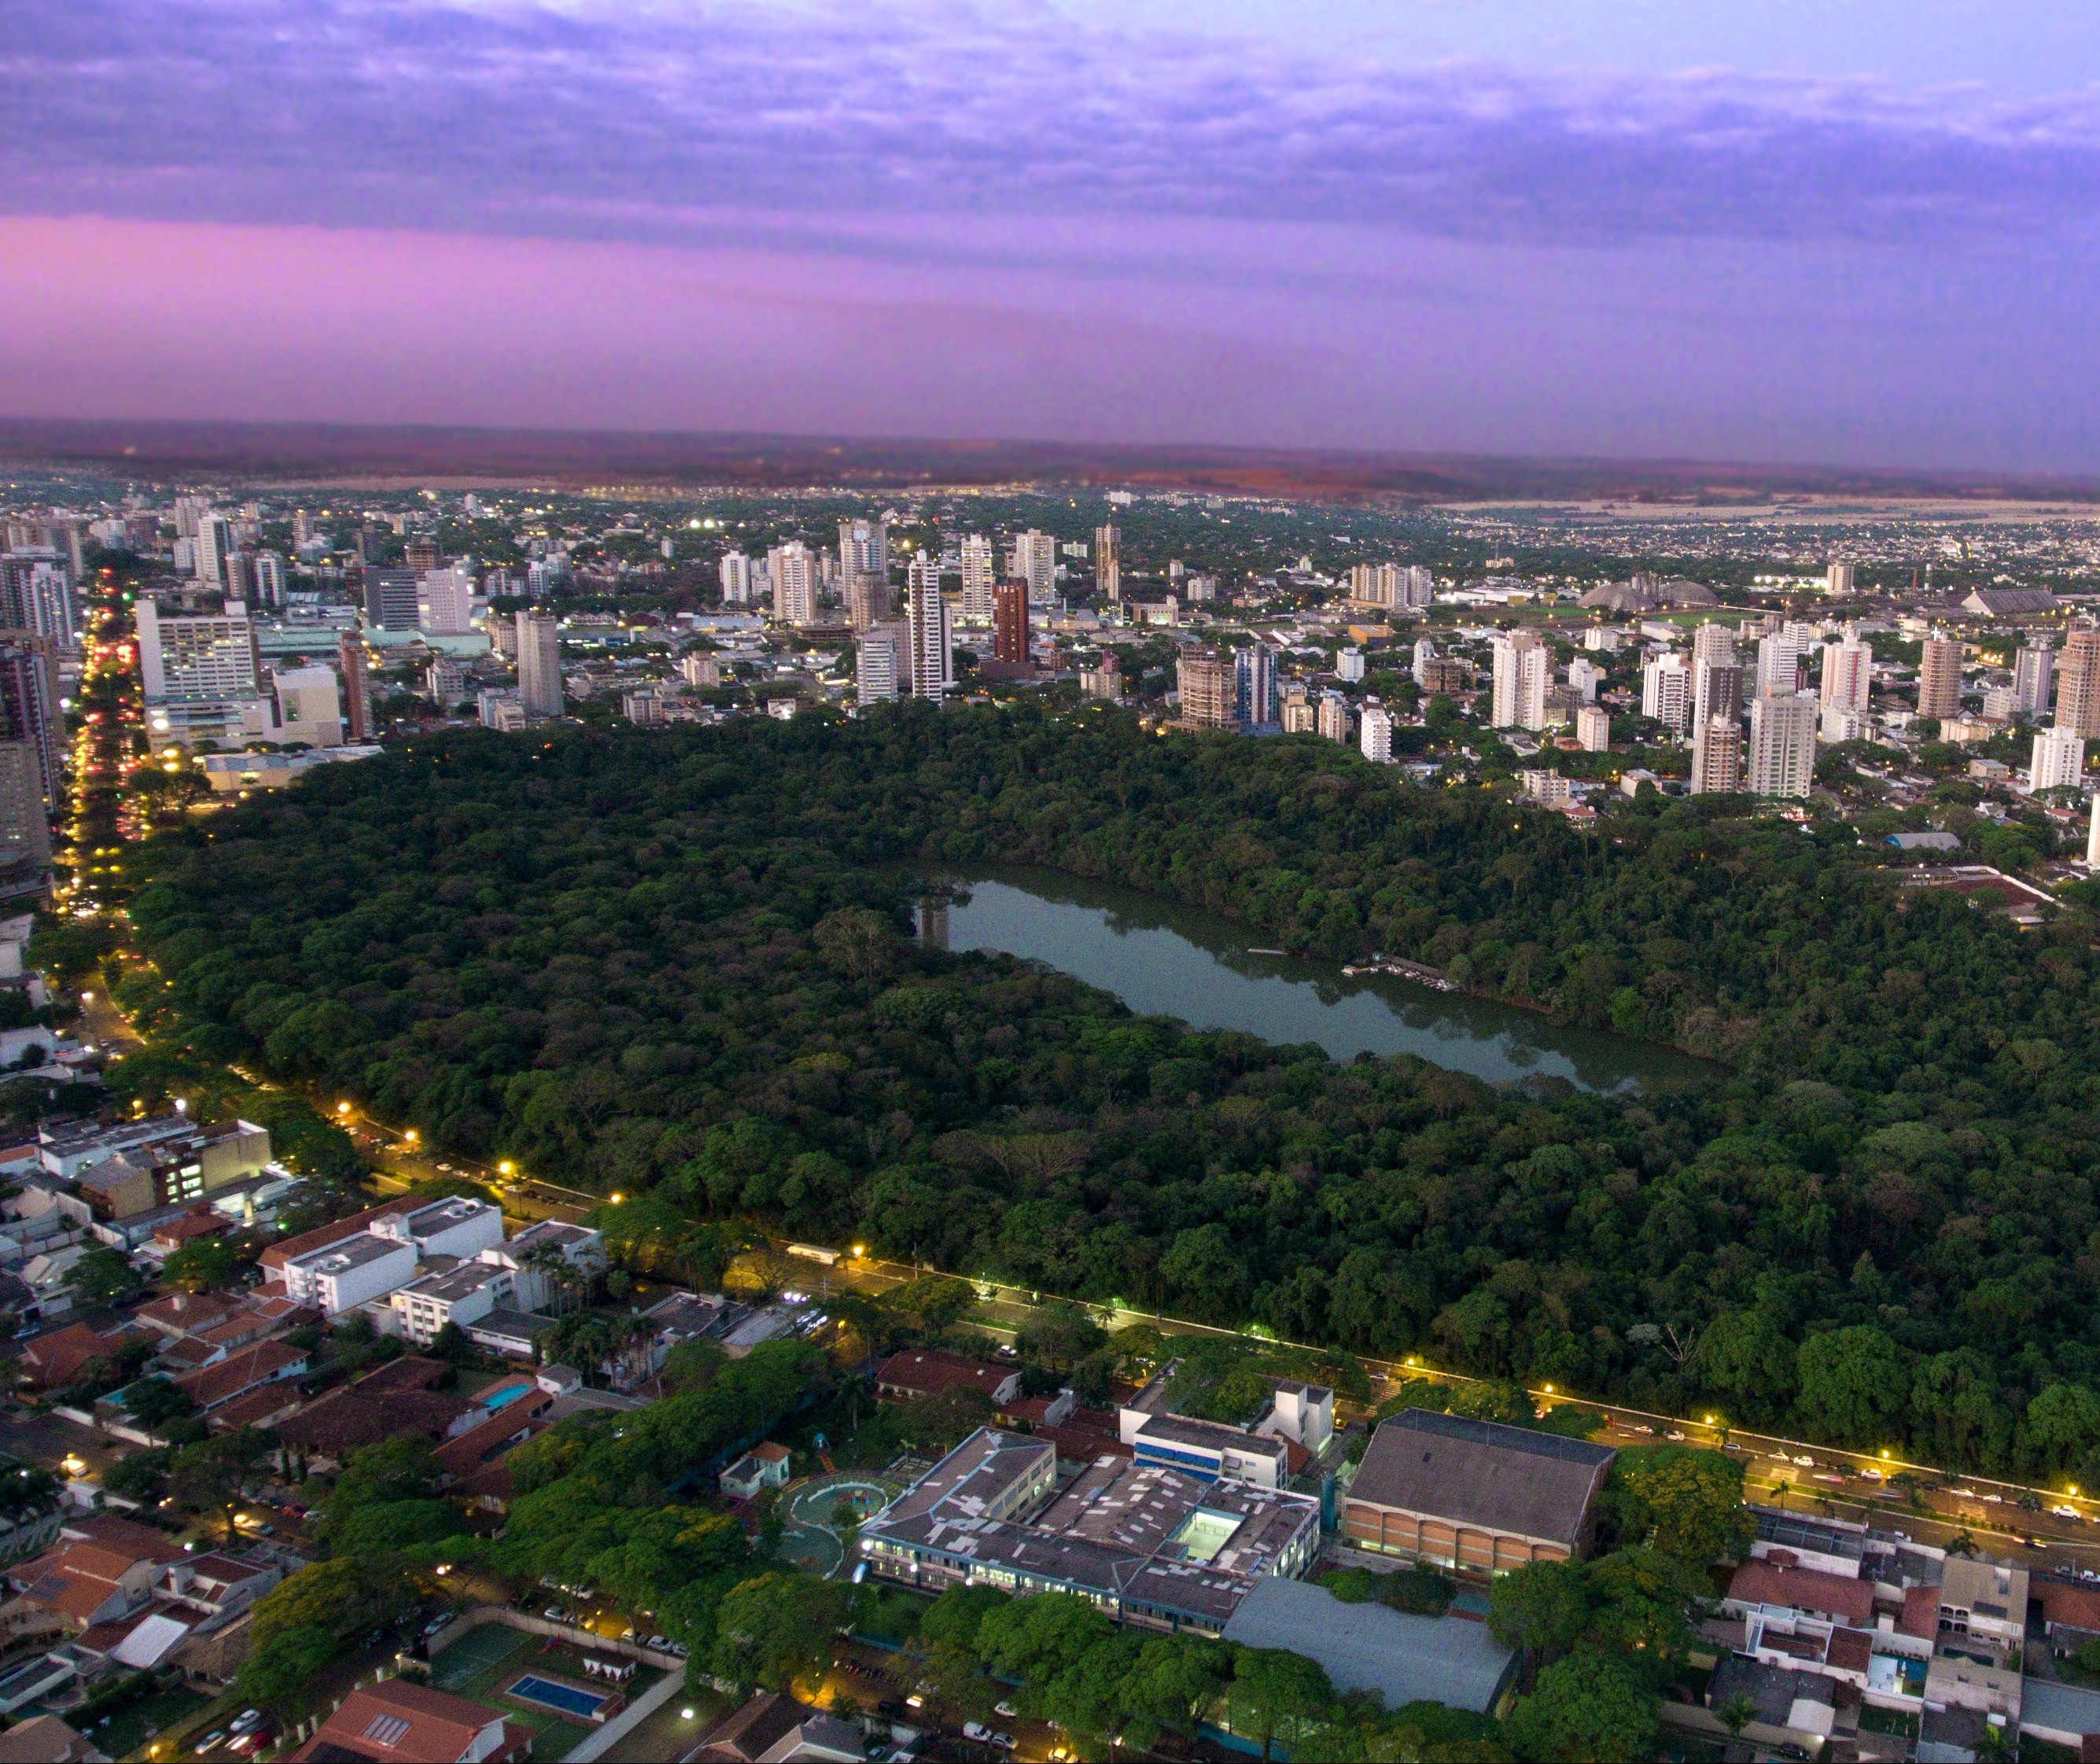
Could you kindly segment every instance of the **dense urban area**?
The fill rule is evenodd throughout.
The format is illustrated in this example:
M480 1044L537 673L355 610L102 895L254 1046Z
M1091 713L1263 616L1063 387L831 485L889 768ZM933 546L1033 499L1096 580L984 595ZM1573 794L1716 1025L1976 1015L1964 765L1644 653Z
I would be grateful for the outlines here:
M11 1373L0 1399L0 1759L2072 1759L2100 1735L2100 812L2085 762L2100 730L2100 518L2080 505L1905 503L1371 505L1039 485L892 492L170 483L17 470L0 519L0 1278ZM1349 1053L1270 1025L1137 1011L1039 948L958 937L973 885L1111 887L1233 928L1218 971L1427 1026L1416 1052ZM1484 1078L1436 1054L1476 1020L1574 1037L1639 1079Z

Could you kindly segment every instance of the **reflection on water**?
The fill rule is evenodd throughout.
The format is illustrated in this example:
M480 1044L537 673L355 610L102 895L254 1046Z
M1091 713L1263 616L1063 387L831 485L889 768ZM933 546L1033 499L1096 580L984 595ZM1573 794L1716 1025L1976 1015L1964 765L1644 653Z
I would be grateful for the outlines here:
M1198 1026L1246 1030L1274 1043L1315 1043L1335 1059L1405 1052L1496 1083L1533 1076L1561 1078L1592 1091L1674 1085L1713 1077L1718 1069L1662 1047L1599 1031L1555 1025L1533 1014L1486 999L1438 991L1388 975L1343 976L1336 964L1251 952L1246 927L1136 892L1042 870L943 872L938 880L962 888L949 904L922 908L921 937L957 950L996 950L1039 960L1114 994L1136 1012L1176 1016Z

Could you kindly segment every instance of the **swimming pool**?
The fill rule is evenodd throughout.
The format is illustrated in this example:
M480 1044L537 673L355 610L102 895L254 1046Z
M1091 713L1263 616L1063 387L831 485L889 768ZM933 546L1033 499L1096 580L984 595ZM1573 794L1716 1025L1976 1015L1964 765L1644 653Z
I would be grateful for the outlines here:
M509 1686L504 1694L522 1702L538 1704L563 1714L589 1720L598 1719L606 1705L613 1700L615 1693L600 1693L577 1686L527 1674Z
M532 1391L536 1387L530 1383L515 1383L501 1387L486 1394L480 1400L484 1407L493 1412Z

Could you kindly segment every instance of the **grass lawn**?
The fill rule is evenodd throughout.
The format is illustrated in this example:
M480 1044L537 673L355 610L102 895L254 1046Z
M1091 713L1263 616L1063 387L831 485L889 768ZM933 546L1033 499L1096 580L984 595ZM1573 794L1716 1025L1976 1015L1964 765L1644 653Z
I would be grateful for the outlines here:
M672 1700L602 1755L609 1764L658 1764L664 1759L681 1757L693 1749L727 1711L729 1699L712 1691L699 1690ZM686 1719L682 1712L690 1708L694 1713L691 1719Z
M111 1718L108 1727L89 1727L82 1731L97 1749L113 1758L121 1759L143 1749L151 1739L185 1722L214 1700L203 1694L182 1687L139 1700Z
M549 1712L501 1696L500 1689L524 1672L533 1671L581 1683L590 1683L581 1651L562 1643L544 1647L542 1638L489 1623L470 1633L432 1660L433 1681L440 1688L479 1702L534 1735L531 1756L536 1764L563 1757L595 1728L562 1719ZM660 1671L642 1665L623 1688L630 1703L664 1676Z

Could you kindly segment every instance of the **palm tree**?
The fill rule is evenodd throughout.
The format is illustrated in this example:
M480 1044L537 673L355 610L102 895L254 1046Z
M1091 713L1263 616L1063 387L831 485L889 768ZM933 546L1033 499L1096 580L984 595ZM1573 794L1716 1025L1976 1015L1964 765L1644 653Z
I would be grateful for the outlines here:
M1733 1740L1739 1740L1744 1730L1757 1715L1756 1705L1746 1694L1738 1692L1714 1713Z

